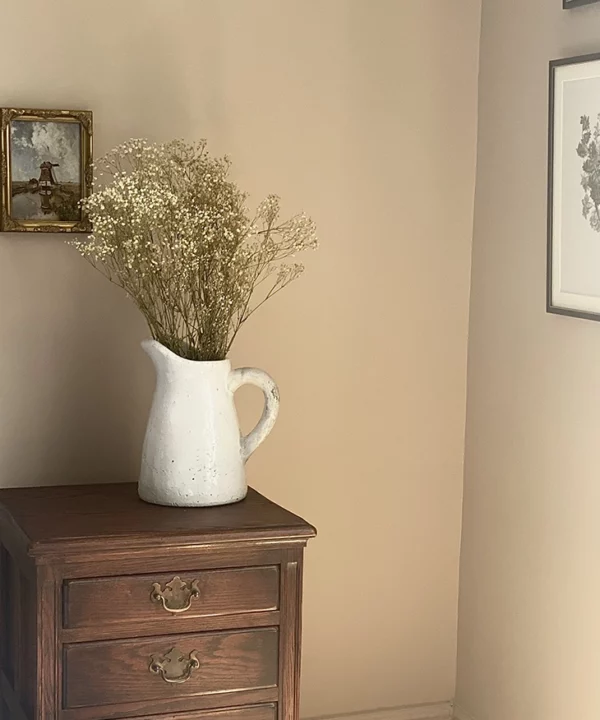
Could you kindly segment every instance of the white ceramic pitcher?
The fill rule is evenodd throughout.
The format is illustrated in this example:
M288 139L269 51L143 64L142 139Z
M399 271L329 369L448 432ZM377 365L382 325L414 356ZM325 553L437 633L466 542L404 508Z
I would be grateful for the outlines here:
M243 499L247 492L244 464L273 428L279 410L279 394L276 384L268 374L256 368L240 368L232 371L229 361L193 361L181 358L155 340L146 340L141 344L155 365L157 380L144 443L139 486L139 497L150 503L174 506L207 506L233 503ZM235 390L246 383L258 386L265 394L265 407L261 418L255 428L246 436L241 436L233 396Z

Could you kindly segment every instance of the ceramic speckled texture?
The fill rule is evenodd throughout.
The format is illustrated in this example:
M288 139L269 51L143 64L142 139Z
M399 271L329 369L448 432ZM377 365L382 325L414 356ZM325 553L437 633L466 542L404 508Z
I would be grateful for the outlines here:
M144 443L139 486L139 496L147 502L164 505L193 507L228 504L242 500L247 492L244 463L271 431L278 413L279 397L277 386L266 372L253 368L232 369L229 360L210 362L191 361L181 358L154 340L147 340L141 344L155 365L157 381ZM241 436L233 396L236 389L247 382L262 389L265 396L265 408L257 426L246 436Z

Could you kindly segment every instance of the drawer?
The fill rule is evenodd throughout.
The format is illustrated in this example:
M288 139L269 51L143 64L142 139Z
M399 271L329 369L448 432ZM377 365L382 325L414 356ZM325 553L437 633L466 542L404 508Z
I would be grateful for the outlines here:
M188 713L181 713L155 716L157 715L152 715L152 720L277 720L276 711L276 707L273 703L268 705L260 705L242 708L229 708L224 710L212 711L204 711ZM137 716L131 720L149 720L148 716L142 717Z
M268 566L193 572L128 576L74 580L65 583L63 602L64 611L63 624L65 628L101 627L111 623L136 623L168 617L200 618L205 617L277 610L279 606L279 566Z
M236 692L276 687L278 680L278 631L275 627L255 630L164 636L140 640L109 641L64 645L63 682L63 708L68 709L132 703L143 701L163 701L223 693L231 693L231 705L235 705Z

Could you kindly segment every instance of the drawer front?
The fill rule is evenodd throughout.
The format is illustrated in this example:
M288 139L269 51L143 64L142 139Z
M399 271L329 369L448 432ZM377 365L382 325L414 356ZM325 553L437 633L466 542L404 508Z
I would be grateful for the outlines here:
M229 708L225 710L170 714L166 715L152 716L152 720L276 720L277 709L273 703L268 705L260 705L242 708ZM143 718L137 717L131 720L147 720L147 716Z
M276 687L278 680L278 632L276 627L256 630L156 637L143 640L109 641L68 645L64 649L64 691L63 706L67 709L131 703L142 701L158 701L220 693L232 693L231 705L235 705L235 692Z
M277 610L279 606L279 570L276 566L191 572L102 578L68 581L64 587L64 613L63 624L65 628L99 627L112 623L142 622L146 620L176 616L191 618Z

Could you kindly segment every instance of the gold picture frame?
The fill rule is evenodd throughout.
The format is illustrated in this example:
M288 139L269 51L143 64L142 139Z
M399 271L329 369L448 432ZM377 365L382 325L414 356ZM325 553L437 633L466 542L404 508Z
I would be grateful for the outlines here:
M82 213L79 201L89 196L92 190L93 115L91 111L22 109L0 109L0 232L86 233L91 231L90 223Z

